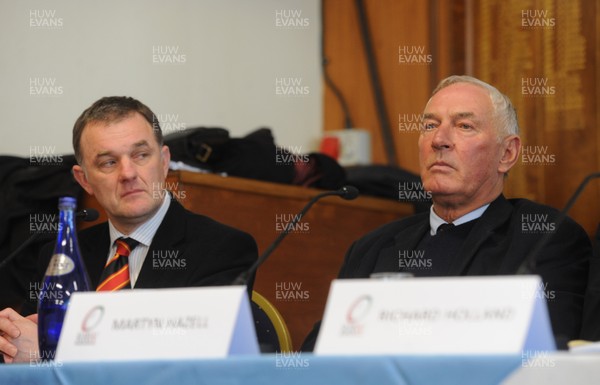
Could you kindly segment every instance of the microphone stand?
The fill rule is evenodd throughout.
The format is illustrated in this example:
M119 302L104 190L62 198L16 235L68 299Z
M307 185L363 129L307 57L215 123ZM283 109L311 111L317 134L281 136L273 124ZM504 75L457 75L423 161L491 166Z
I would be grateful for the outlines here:
M266 260L278 246L305 214L317 201L324 197L336 195L348 200L355 199L358 195L358 190L352 186L344 186L342 189L334 191L330 191L319 194L313 197L304 207L299 214L294 217L292 221L287 224L284 229L270 246L266 249L252 266L248 270L243 272L233 281L232 285L247 285L248 279Z
M0 270L7 264L11 261L30 245L41 237L44 238L48 238L47 240L53 239L57 235L46 233L36 232L24 241L18 248L8 255L5 259L0 262ZM87 222L91 222L97 220L99 216L98 210L92 209L84 209L79 212L75 213L77 218Z

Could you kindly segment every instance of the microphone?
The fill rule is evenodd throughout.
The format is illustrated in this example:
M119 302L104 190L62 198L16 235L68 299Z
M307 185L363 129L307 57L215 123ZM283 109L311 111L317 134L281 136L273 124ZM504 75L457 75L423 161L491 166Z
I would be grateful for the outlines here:
M356 187L352 186L345 186L338 190L337 191L338 194L334 194L339 196L346 200L352 200L358 197L359 193L359 191Z
M99 212L96 210L92 208L86 208L76 213L76 218L86 222L91 222L96 221L99 217Z
M516 273L517 275L528 274L532 273L536 266L536 262L535 257L547 243L553 234L549 232L543 235L537 243L531 250L520 265ZM579 197L588 183L593 179L600 177L600 172L595 172L585 177L567 203L557 216L555 222L555 229L557 230L560 225L567 215L567 213L571 208Z
M13 259L17 256L27 247L36 240L45 238L49 241L51 239L55 237L55 234L47 233L36 232L27 239L14 251L7 256L4 260L0 262L0 270ZM87 222L93 222L99 218L99 214L97 210L91 208L87 208L80 211L76 213L76 217L81 220Z
M248 270L243 272L233 281L232 285L246 285L250 276L257 270L259 266L263 264L269 256L300 220L311 207L320 199L327 196L338 196L346 200L352 200L358 197L359 193L358 189L353 186L344 186L338 190L323 192L313 197L293 219L284 229L275 240L260 256L257 260Z

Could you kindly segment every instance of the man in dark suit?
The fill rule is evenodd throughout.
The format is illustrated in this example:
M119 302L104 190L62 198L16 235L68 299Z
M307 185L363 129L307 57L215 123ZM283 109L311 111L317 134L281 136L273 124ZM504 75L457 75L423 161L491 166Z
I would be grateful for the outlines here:
M128 288L159 288L193 286L228 285L242 272L248 270L257 258L257 246L250 235L184 209L164 188L170 160L169 148L163 144L162 133L156 117L148 107L135 99L124 97L107 97L99 100L81 114L73 129L73 146L78 164L73 167L74 178L88 193L94 196L106 212L109 221L79 233L79 244L92 284L98 290ZM0 314L0 349L6 362L29 361L31 351L37 350L37 316L22 317L11 309L4 309ZM116 259L117 244L122 241L132 242L125 264L119 267L121 281L106 286L107 272ZM47 265L50 252L44 259Z
M208 217L192 213L184 208L176 200L172 200L169 208L153 239L136 282L133 288L154 288L229 285L242 272L247 270L256 259L256 248L253 238L248 234L222 224ZM108 222L82 231L78 234L81 251L93 287L98 286L110 247L110 239Z
M516 273L530 251L545 233L551 232L550 239L535 257L533 273L542 276L544 297L547 301L553 330L560 342L579 337L591 247L589 239L581 226L569 219L558 226L554 221L558 213L555 209L523 199L506 199L502 193L505 179L511 167L517 162L521 146L515 109L508 98L489 84L468 76L452 76L442 81L434 91L424 110L422 130L419 139L420 172L424 190L431 194L433 204L429 212L420 214L385 225L355 242L348 251L339 275L340 278L366 278L377 272L408 272L416 276L499 275ZM306 340L303 349L308 351L313 348L318 330L318 325Z
M589 278L584 305L583 323L580 337L582 340L595 341L600 341L600 225L598 225L593 243L593 256L590 262Z

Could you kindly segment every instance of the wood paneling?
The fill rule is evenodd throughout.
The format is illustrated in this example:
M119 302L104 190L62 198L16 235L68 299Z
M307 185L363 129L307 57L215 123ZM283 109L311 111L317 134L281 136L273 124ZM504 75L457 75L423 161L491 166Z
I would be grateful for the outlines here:
M396 165L418 174L418 161L416 120L420 116L433 88L440 79L454 73L463 73L465 62L465 7L464 0L401 0L364 1L371 31L371 35L396 150ZM385 152L362 42L355 2L343 0L324 0L325 52L328 62L327 70L334 83L338 86L348 103L354 126L370 130L372 137L373 164L388 164ZM329 88L325 87L324 102L324 130L344 128L342 111L337 100Z
M419 61L400 63L400 53L422 55L431 55L432 61L436 60L430 46L429 19L429 2L420 0L403 1L387 0L365 2L366 13L368 18L385 100L393 135L397 150L397 162L402 168L418 173L417 148L418 131L400 130L399 123L400 115L408 120L421 113L430 93L432 62ZM325 30L325 52L328 59L328 72L347 100L355 127L367 129L372 133L372 149L374 164L387 164L374 102L360 31L357 12L354 1L340 0L325 0L324 14ZM326 130L343 128L343 115L338 103L330 89L326 88L324 98L324 126Z
M561 209L585 176L600 169L600 133L598 129L597 74L598 47L597 24L599 1L574 0L567 2L555 0L504 1L500 0L472 1L474 20L474 75L496 86L510 97L518 111L523 147L521 161L511 172L505 191L510 196L526 197ZM592 234L600 220L600 183L596 182L589 185L569 214Z

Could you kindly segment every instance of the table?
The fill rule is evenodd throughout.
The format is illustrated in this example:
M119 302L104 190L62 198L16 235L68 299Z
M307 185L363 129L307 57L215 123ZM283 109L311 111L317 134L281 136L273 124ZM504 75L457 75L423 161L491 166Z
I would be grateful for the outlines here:
M487 385L498 384L522 364L521 355L490 356L379 356L325 357L302 353L289 353L284 355L241 356L224 359L169 361L82 363L69 363L32 366L25 364L0 366L0 384L23 385L37 384L62 385L80 384L93 385L119 384L134 385L170 384L177 385L196 384L293 385L297 384L324 385L350 384L381 385L392 384L455 385Z

